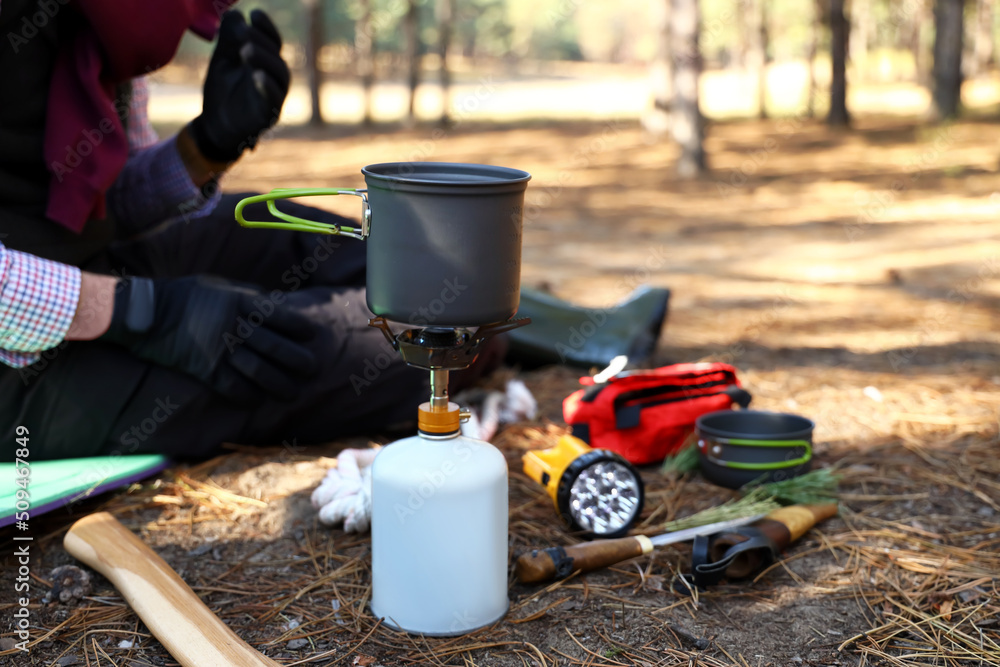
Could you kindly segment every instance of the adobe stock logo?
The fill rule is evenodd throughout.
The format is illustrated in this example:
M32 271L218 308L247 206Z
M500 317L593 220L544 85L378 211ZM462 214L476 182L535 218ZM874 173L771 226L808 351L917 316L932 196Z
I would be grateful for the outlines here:
M394 504L393 509L401 525L405 524L408 520L424 507L425 503L446 486L448 480L460 472L462 465L471 459L473 452L470 446L461 440L457 440L451 445L453 458L445 459L435 471L424 471L422 479L415 480L411 483L405 505L398 501Z
M440 296L430 301L426 306L421 307L410 316L409 323L418 326L426 326L434 322L445 312L447 305L453 303L462 293L468 289L468 285L462 284L457 276L452 279L444 280Z
M154 408L148 417L121 434L120 439L121 445L129 447L128 453L134 452L140 443L146 441L155 433L159 426L168 420L181 406L171 402L170 396L160 399L156 399Z
M382 372L390 366L396 358L392 355L386 352L381 352L373 359L364 359L364 366L363 377L356 373L352 373L349 380L354 391L357 396L361 395L363 389L368 387L380 377Z
M14 53L18 53L21 47L25 45L38 34L39 30L47 26L60 10L62 5L68 4L69 0L41 0L38 4L39 10L31 15L22 17L18 32L11 31L7 33L8 40Z

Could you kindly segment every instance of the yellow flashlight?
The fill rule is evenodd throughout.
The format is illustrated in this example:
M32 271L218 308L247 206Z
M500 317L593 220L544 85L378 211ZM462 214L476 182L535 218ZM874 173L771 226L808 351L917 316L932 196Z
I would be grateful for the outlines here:
M570 434L559 437L556 446L548 449L528 452L522 457L524 473L546 488L558 512L573 530L604 538L624 535L641 514L644 501L644 487L638 471L620 455L609 450L594 449Z

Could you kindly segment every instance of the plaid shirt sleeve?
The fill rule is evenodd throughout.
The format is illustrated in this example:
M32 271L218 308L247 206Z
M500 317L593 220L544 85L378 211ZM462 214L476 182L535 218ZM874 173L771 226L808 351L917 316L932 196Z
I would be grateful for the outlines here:
M32 255L11 250L0 244L0 362L12 367L25 367L39 360L40 352L56 346L64 339L75 314L80 292L81 271L75 267L39 258Z
M208 196L192 182L178 151L173 137L160 142L148 119L147 108L149 94L145 79L133 79L128 128L130 158L107 194L107 201L117 221L128 231L135 234L177 218L188 220L199 218L210 213L221 198L221 190L216 186Z

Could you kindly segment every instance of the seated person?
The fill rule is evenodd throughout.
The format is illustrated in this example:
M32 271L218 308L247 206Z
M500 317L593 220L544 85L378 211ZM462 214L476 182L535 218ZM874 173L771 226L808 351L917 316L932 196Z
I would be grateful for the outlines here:
M405 366L376 329L369 328L364 292L364 246L358 241L292 232L242 230L231 214L239 195L217 195L216 180L277 118L289 86L289 69L280 58L280 35L263 12L253 11L248 24L237 11L224 14L206 79L203 112L175 137L157 144L144 114L145 88L135 77L167 62L188 27L210 36L216 16L211 0L170 1L155 11L143 4L90 0L65 6L18 51L0 50L0 86L21 104L0 106L0 352L0 434L11 435L19 424L30 429L37 459L149 452L208 457L226 440L243 443L318 442L411 420L428 393L427 373ZM40 8L30 0L4 0L0 28L14 26ZM379 358L378 374L368 371Z
M215 0L173 0L153 6L132 0L82 0L63 7L32 39L0 53L0 88L20 104L0 106L0 433L11 444L18 425L32 432L32 459L156 453L187 457L212 456L225 441L245 444L316 443L351 434L376 432L414 420L417 405L429 397L428 373L405 365L378 330L370 327L365 297L365 245L355 239L279 230L248 230L237 226L232 212L244 194L219 194L218 179L278 118L291 80L277 31L264 12L225 12L219 24ZM534 361L592 363L594 349L606 356L638 340L644 354L654 346L666 309L665 289L602 315L599 332L578 346L571 337L574 326L594 314L543 296L521 300L536 324L513 332L537 332L522 340L522 351ZM187 28L218 40L206 75L202 113L175 136L158 143L146 116L147 91L142 76L168 62ZM452 375L452 393L500 362L504 346L501 341L483 352L477 367ZM40 10L38 0L3 0L0 28L10 29ZM354 226L352 221L290 202L281 206L298 217ZM262 206L247 217L268 219Z

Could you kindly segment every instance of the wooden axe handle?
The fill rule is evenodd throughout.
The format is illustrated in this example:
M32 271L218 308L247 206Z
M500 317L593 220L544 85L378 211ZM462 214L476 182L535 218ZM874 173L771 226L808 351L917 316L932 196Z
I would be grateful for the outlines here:
M69 530L64 539L64 547L72 555L110 580L143 622L182 667L280 667L278 663L260 654L242 640L212 612L168 564L109 513L99 512L78 520Z

